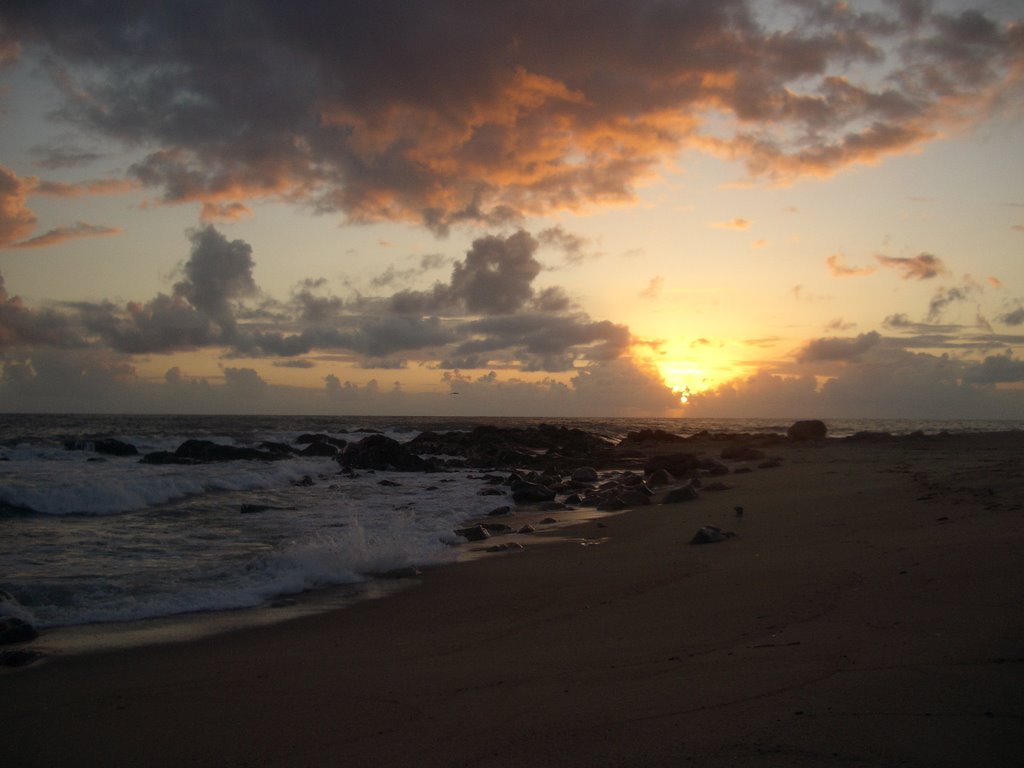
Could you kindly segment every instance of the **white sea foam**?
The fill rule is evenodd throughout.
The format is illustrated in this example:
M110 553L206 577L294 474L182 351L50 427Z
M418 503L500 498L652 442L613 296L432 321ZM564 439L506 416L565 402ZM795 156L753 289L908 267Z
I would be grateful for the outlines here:
M45 458L14 460L0 463L0 504L50 515L82 514L105 515L143 509L186 497L209 492L266 489L289 485L305 476L337 471L337 465L328 458L301 458L272 462L237 461L196 465L151 465L139 463L137 458L111 458L102 462Z

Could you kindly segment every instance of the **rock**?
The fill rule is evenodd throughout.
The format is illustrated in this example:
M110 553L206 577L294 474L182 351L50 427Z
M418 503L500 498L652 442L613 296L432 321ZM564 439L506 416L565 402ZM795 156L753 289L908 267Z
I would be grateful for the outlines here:
M677 434L671 433L658 429L644 429L637 431L628 433L624 439L619 442L620 447L649 443L680 443L685 442L687 438Z
M173 453L165 452L158 452L147 454L140 460L144 463L153 464L194 464L244 460L258 460L269 461L287 458L288 454L274 453L253 448L239 447L223 445L204 440L190 439L181 444Z
M677 481L667 469L659 469L654 472L646 479L646 483L649 488L658 488L671 485Z
M651 500L650 495L637 488L628 488L618 493L618 498L629 507L642 506L651 504Z
M697 455L693 453L676 453L651 457L645 464L643 468L645 477L661 470L665 470L677 478L684 478L697 470L700 466L701 462Z
M485 488L477 492L477 495L484 496L501 496L505 495L505 491L499 488L490 487L492 488Z
M483 525L477 525L466 528L456 529L454 533L467 539L467 541L481 541L490 538L491 534Z
M513 484L511 487L513 499L516 503L537 503L554 500L555 496L555 491L539 483L520 481Z
M735 536L734 532L725 530L713 525L705 525L699 529L690 541L691 544L700 544L719 543Z
M607 498L598 503L596 508L598 511L607 512L621 511L629 507L629 504L617 495L614 495Z
M349 443L338 457L339 463L346 469L358 468L363 469L405 471L436 471L436 467L431 463L412 453L397 441L380 434L370 435L355 443Z
M765 461L759 464L758 468L762 469L779 468L782 464L781 459L777 458L770 458Z
M505 516L510 515L512 510L510 506L501 506L494 509L487 513L487 515L492 517L501 516Z
M571 475L572 482L586 483L597 482L599 478L597 470L592 467L581 467L574 470Z
M492 546L487 548L487 551L493 553L507 551L521 551L525 549L522 545L516 542L508 542L501 544Z
M550 517L546 517L539 521L539 524L544 525L549 525L554 524L558 522L555 518Z
M497 523L483 523L481 525L486 531L492 535L511 533L511 529L508 525Z
M110 455L121 456L137 455L138 451L135 446L123 441L113 438L102 438L93 440L72 440L65 442L65 450L92 450L98 453Z
M699 495L697 489L691 484L687 484L683 486L669 490L662 499L662 504L675 504L698 499Z
M38 637L38 632L32 625L21 619L11 616L0 617L0 645L30 641Z
M402 484L392 480L387 479L383 479L378 481L378 485L385 487L400 487Z
M523 534L530 534L534 533L536 529L532 525L526 524L521 527L516 533Z
M798 441L802 441L824 439L827 434L827 428L823 421L817 420L800 420L791 425L787 431L787 437L791 440Z
M730 470L728 466L721 462L715 459L708 458L700 461L699 467L701 471L711 476L717 476L729 474Z
M548 502L543 502L539 505L539 509L543 511L564 511L566 508L566 504L558 501L546 501Z
M345 439L335 438L325 434L318 433L316 434L304 434L298 437L295 441L296 444L318 444L329 445L340 450L345 448L348 443Z
M310 442L306 448L299 452L299 455L306 457L336 457L340 449L336 446L332 444L324 442Z
M292 447L284 443L269 441L265 441L259 444L258 448L273 453L289 455L295 452Z

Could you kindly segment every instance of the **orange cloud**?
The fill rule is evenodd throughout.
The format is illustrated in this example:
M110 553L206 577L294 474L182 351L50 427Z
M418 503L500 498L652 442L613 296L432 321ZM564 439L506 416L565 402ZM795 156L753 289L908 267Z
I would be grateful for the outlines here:
M839 253L827 257L826 262L832 275L836 277L850 277L865 276L871 274L875 271L875 267L855 267L847 266L844 262L844 256Z
M715 228L742 231L749 229L752 223L748 220L743 218L735 218L731 220L713 223L711 226Z
M234 202L226 203L204 202L202 208L200 215L200 220L205 223L211 223L217 221L235 221L252 217L252 209L248 206L240 202Z
M46 181L39 181L33 178L29 194L62 197L79 197L89 195L101 195L122 193L131 190L135 185L127 179L105 179L73 183Z
M92 225L82 222L78 222L73 225L54 228L40 235L8 245L9 248L26 249L45 247L55 245L69 240L93 236L108 236L119 235L123 232L120 228Z
M0 164L0 247L10 247L12 243L32 232L38 219L26 205L26 195L31 185L27 180L19 179L15 173Z

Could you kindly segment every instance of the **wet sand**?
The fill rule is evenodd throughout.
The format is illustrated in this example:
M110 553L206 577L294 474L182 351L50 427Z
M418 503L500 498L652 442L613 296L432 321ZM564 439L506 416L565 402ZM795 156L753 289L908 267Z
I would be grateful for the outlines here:
M1022 764L1024 732L1024 434L772 446L783 465L722 478L735 487L682 504L644 508L570 529L570 539L428 571L419 587L337 611L189 642L66 657L0 673L4 764L24 766L283 766L406 765L429 766L1005 766ZM701 547L688 542L704 523L734 530L737 537ZM716 455L722 444L684 447Z

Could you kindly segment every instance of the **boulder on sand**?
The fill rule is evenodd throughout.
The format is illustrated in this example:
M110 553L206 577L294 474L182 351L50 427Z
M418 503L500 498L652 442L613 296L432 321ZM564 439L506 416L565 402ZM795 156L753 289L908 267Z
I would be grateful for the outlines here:
M827 434L827 428L823 421L817 420L800 420L791 425L787 431L787 437L791 440L800 441L824 439Z

